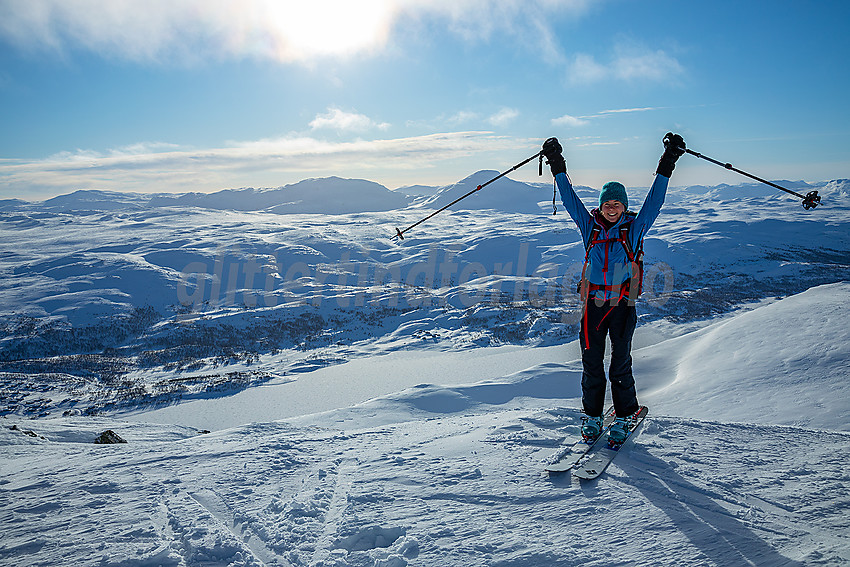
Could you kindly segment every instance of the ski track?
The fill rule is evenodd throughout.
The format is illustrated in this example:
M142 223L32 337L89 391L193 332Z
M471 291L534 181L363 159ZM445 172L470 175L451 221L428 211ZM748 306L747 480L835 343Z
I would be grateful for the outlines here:
M850 561L850 472L846 467L850 434L787 427L728 424L649 415L643 429L597 481L579 482L568 475L548 476L542 471L547 459L576 433L580 412L562 407L536 410L512 409L440 417L348 431L281 423L258 424L177 441L105 446L32 440L28 445L2 444L0 471L0 562L18 566L57 564L141 566L167 565L326 566L485 565L489 566L580 565L835 565Z

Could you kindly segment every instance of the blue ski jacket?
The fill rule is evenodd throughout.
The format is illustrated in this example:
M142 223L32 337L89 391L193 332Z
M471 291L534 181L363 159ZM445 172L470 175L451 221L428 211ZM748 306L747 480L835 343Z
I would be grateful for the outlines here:
M566 173L559 173L555 178L564 206L580 230L586 250L595 225L600 227L599 240L610 240L593 246L590 250L587 271L584 275L590 283L600 286L617 286L632 278L632 267L622 243L616 240L620 237L620 229L625 223L632 222L628 233L632 250L636 252L642 248L642 242L647 232L657 218L666 196L669 178L659 174L656 175L650 190L639 212L635 215L623 214L614 226L607 228L598 209L588 210L575 192ZM591 297L607 301L611 299L614 292L598 289L591 291Z

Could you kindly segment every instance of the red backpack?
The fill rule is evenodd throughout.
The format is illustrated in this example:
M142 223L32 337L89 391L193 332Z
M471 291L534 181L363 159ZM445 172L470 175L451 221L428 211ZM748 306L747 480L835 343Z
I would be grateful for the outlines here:
M619 238L599 239L602 229L599 225L595 223L586 246L586 255L581 277L577 290L585 304L591 291L601 290L614 292L618 294L618 300L627 296L632 305L641 293L644 268L643 263L643 252L641 239L637 252L634 251L629 240L629 231L636 214L629 212L623 212L630 217L619 227ZM598 243L620 242L631 265L632 278L621 284L613 285L600 285L590 283L586 277L586 272L592 247ZM638 285L632 285L636 279Z

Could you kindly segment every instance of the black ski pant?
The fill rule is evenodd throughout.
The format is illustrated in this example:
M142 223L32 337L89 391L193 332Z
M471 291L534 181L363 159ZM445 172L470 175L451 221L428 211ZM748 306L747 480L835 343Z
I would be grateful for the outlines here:
M629 416L639 410L632 369L631 344L637 321L636 309L626 297L612 306L610 301L602 303L591 297L587 302L582 322L580 336L582 348L583 373L582 377L583 407L586 414L593 417L603 415L606 389L606 379L603 360L605 355L606 339L610 337L612 347L609 373L613 402L617 416Z

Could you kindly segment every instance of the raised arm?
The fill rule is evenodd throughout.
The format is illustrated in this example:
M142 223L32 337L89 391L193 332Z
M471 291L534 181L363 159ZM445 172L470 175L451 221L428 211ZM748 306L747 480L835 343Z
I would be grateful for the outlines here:
M630 238L634 247L636 247L660 214L660 210L664 202L670 178L675 167L676 160L685 153L685 144L681 136L677 134L669 133L663 138L664 150L658 165L655 178L648 194L639 212L632 225L633 229L630 233Z
M544 142L542 152L547 159L565 207L568 213L577 225L585 241L592 230L592 217L574 190L566 172L566 163L562 153L562 148L557 139L553 137Z

